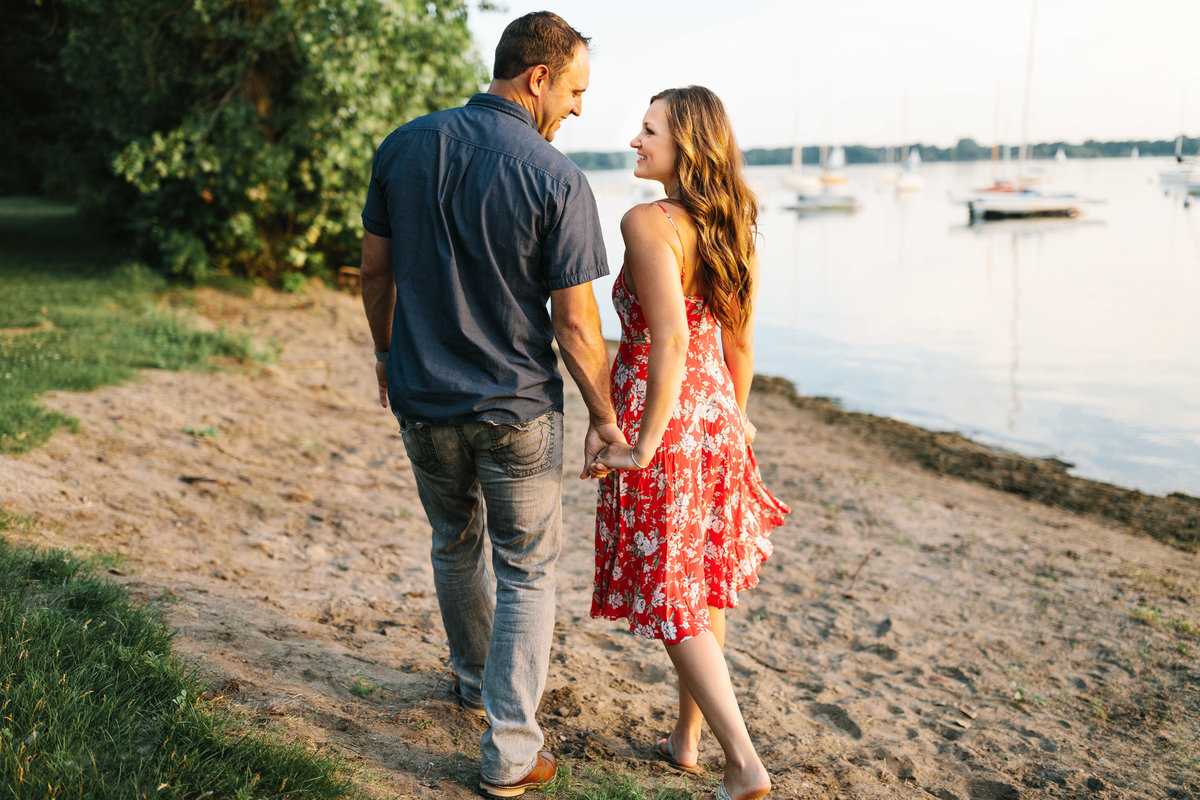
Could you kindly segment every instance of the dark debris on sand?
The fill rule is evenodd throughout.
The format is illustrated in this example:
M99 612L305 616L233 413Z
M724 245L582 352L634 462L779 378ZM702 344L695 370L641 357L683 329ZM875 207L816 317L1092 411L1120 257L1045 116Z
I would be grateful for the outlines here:
M892 419L843 409L832 399L801 396L790 382L783 378L755 375L753 389L785 396L795 407L815 415L821 422L851 429L862 438L885 446L892 455L909 460L938 473L963 478L1042 503L1082 514L1095 514L1121 523L1179 549L1194 553L1200 545L1200 499L1181 493L1159 496L1070 475L1070 464L1054 458L1030 458L975 442L956 433L931 431Z

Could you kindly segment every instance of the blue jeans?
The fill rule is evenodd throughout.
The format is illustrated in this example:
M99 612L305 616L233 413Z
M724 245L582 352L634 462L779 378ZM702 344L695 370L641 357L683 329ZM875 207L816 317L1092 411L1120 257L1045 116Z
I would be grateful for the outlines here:
M400 430L432 532L431 557L438 600L453 665L467 700L480 696L491 725L481 740L481 777L490 783L508 784L517 781L532 769L545 739L534 717L545 687L555 614L555 564L560 553L562 533L561 505L563 413L554 410L530 422L516 425L473 422L450 426L430 426L400 421ZM486 564L485 539L490 541L495 590Z

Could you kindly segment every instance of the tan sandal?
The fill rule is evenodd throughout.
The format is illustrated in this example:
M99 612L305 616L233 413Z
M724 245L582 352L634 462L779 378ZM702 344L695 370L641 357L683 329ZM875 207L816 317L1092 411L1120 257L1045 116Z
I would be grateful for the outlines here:
M713 793L707 795L701 800L732 800L731 796L726 788L723 780L721 780ZM770 789L760 794L755 795L754 798L761 798L770 793Z
M656 753L659 757L667 762L670 767L681 772L693 775L702 775L705 771L703 767L698 764L687 765L677 760L674 754L673 749L669 735L658 741L656 748Z

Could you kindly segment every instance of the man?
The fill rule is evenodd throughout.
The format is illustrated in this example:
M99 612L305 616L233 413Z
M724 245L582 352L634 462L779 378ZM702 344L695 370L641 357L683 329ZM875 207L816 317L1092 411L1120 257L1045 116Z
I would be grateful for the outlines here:
M590 412L583 469L607 442L624 442L608 394L608 364L590 281L609 272L594 199L582 171L549 144L564 118L580 114L589 76L588 40L551 12L523 15L507 27L497 48L492 85L464 106L421 117L392 132L377 150L365 209L362 279L364 305L375 346L381 405L392 405L432 530L431 555L439 604L457 678L454 690L460 706L491 721L481 740L481 790L494 797L511 797L546 784L556 773L554 756L540 751L544 738L534 716L546 682L555 607L555 564L561 544L562 384L551 342L553 336ZM494 597L485 558L484 537L490 539L496 585Z

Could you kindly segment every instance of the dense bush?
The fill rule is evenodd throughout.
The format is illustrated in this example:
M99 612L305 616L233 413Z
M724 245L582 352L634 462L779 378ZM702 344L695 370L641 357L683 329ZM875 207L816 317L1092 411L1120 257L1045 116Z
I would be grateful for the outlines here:
M226 272L288 284L302 275L324 275L341 264L356 263L361 226L359 219L373 149L392 128L421 113L461 103L486 79L466 26L467 5L460 0L189 0L34 0L43 26L53 25L59 67L75 128L69 145L48 169L76 185L88 215L129 229L149 260L180 276L199 278Z

